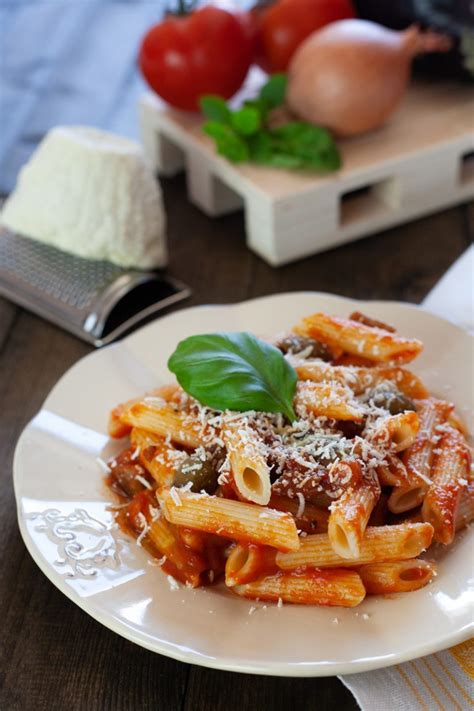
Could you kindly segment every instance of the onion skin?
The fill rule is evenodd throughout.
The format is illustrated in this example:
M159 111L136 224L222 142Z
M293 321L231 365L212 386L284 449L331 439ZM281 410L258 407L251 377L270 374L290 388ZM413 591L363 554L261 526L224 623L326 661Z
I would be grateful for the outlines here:
M339 136L352 136L372 130L384 124L402 99L409 80L412 60L416 53L444 48L445 39L432 33L423 36L415 25L400 33L365 20L344 20L334 23L312 34L297 50L290 64L288 74L287 102L291 111L308 122L327 127Z

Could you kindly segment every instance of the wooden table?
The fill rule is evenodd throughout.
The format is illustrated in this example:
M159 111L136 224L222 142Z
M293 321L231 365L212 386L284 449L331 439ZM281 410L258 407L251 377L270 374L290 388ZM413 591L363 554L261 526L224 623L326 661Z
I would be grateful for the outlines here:
M25 424L38 410L51 387L70 366L91 348L54 326L0 299L0 600L0 710L23 711L153 709L157 711L275 711L287 709L349 710L358 708L351 695L336 678L304 679L283 679L226 673L183 664L147 651L123 639L98 624L70 602L42 575L25 549L18 530L12 484L12 461L15 444ZM187 203L182 177L163 181L168 214L171 255L170 272L193 287L192 304L233 302L270 293L299 290L318 290L367 299L395 299L419 303L453 261L468 247L474 230L474 205L457 207L274 271L245 248L243 221L240 214L211 221Z

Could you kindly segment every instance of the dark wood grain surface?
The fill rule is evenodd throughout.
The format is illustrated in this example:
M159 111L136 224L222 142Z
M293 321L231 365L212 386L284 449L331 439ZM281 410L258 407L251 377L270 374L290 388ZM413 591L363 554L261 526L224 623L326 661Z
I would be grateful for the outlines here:
M66 599L40 572L25 549L18 531L12 481L12 462L15 443L27 421L36 413L53 384L75 361L90 351L89 347L54 326L0 299L0 709L7 711L159 709L165 711L282 711L290 708L347 711L358 708L351 695L336 678L304 679L282 679L225 673L179 663L135 646L102 627ZM233 302L260 295L295 290L320 290L359 298L396 299L419 303L449 266L473 240L474 206L460 206L276 270L246 250L242 214L211 221L186 202L183 177L163 181L168 214L171 258L170 272L192 286L194 304Z

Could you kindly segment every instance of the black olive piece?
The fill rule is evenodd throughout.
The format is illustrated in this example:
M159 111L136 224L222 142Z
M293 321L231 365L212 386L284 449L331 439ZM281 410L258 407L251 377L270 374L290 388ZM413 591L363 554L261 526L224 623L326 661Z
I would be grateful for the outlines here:
M389 411L391 415L396 415L409 410L415 411L416 409L414 402L409 398L394 387L389 389L378 387L372 391L370 399L376 407L380 407Z
M325 361L328 361L332 360L332 354L326 345L317 340L295 334L291 334L281 339L275 343L275 346L285 354L292 354L296 355L311 348L306 357L315 358L319 358Z
M111 485L113 490L121 496L125 495L125 496L130 498L144 490L145 485L136 478L137 474L141 474L141 468L137 465L125 465L123 464L118 466L113 471L113 476ZM146 475L145 469L142 475Z
M177 470L174 479L174 486L181 487L191 482L191 491L198 492L204 490L208 493L213 493L217 487L217 481L219 473L219 462L218 457L207 458L203 461L199 455L193 453L187 457Z

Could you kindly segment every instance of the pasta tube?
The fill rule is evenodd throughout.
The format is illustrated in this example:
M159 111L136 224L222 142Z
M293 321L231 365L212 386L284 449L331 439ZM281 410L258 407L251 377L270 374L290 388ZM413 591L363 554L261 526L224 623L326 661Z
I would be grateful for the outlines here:
M204 443L205 434L200 423L191 419L188 413L176 411L168 405L161 406L153 401L142 400L133 404L124 410L121 416L121 421L136 428L148 430L164 437L170 437L172 442L189 447L196 448Z
M404 464L395 454L386 454L384 462L376 467L376 471L379 481L382 486L386 486L399 487L409 485L409 478Z
M365 596L365 590L359 575L353 570L327 570L307 569L296 573L280 571L274 575L265 576L249 583L235 586L231 589L239 595L247 598L274 601L283 600L281 602L301 604L315 604L329 606L337 606L352 607L361 603Z
M108 430L109 435L113 438L119 439L128 435L132 426L125 422L122 417L125 411L129 409L134 404L139 402L144 398L140 397L131 399L113 408L109 415ZM166 402L172 400L180 389L178 385L175 384L171 385L164 385L152 391L149 396L157 399L161 399Z
M204 531L240 541L269 545L284 551L297 550L300 544L295 523L290 515L267 508L246 503L172 488L161 492L158 496L166 519L172 523L190 528Z
M356 395L360 394L369 389L373 388L380 383L387 381L392 382L396 388L409 398L416 399L426 398L429 393L419 378L409 371L400 367L390 366L376 366L370 367L330 365L319 360L295 360L293 364L300 379L316 382L333 382L349 386Z
M304 566L323 568L346 567L352 567L359 564L406 559L416 557L431 544L433 533L433 527L426 523L415 523L387 526L367 527L360 548L360 552L357 558L342 558L334 551L328 534L314 534L302 539L300 549L294 552L277 553L276 562L280 569L290 570Z
M407 411L399 414L388 416L370 437L370 441L375 444L380 446L391 447L392 451L396 453L405 450L414 443L419 427L419 419L417 413L412 411Z
M368 594L383 594L414 591L421 588L431 581L436 574L436 569L434 565L424 560L414 559L413 560L395 561L370 564L358 568L358 572Z
M403 459L409 479L409 483L395 488L390 495L388 506L393 513L401 513L409 510L421 504L431 482L430 478L437 427L445 422L447 417L452 409L452 404L432 398L417 402L417 410L419 421L419 429L414 442L403 454Z
M256 432L247 426L223 430L221 435L226 447L236 489L244 500L263 505L268 504L271 493L270 470L262 451L261 443Z
M140 463L148 470L159 487L164 486L171 486L174 480L175 472L180 463L186 459L186 453L181 450L177 450L171 443L167 443L163 437L138 428L133 428L131 434L131 440L132 444L136 449Z
M437 447L432 470L432 483L429 488L422 506L422 513L424 520L432 524L434 529L434 540L446 545L451 543L455 535L456 514L461 493L467 482L470 466L470 453L462 434L456 429L446 426L445 432Z
M200 555L183 544L174 528L162 517L160 517L149 524L146 534L159 552L176 567L181 581L189 584L193 587L200 586L200 575L207 567L205 561Z
M296 333L316 339L335 349L341 349L345 352L361 356L375 362L395 362L400 364L409 362L421 352L423 347L419 340L404 338L383 329L370 327L349 319L334 317L321 313L316 313L303 319L294 329Z
M237 544L232 549L227 559L225 570L225 581L227 586L231 587L235 585L247 583L271 572L276 572L277 568L275 561L276 550L273 548L251 544Z
M295 407L298 414L304 414L310 412L318 416L324 416L340 420L362 421L364 413L363 409L353 400L345 387L337 384L320 383L316 383L309 381L300 382L297 385L297 391L295 399Z
M339 555L344 558L357 558L360 554L362 542L368 521L380 494L380 490L372 483L363 482L356 488L351 488L345 491L340 498L331 505L331 511L328 524L328 533L332 548Z
M474 520L474 480L468 482L466 488L462 491L456 516L455 525L456 531L461 530Z

